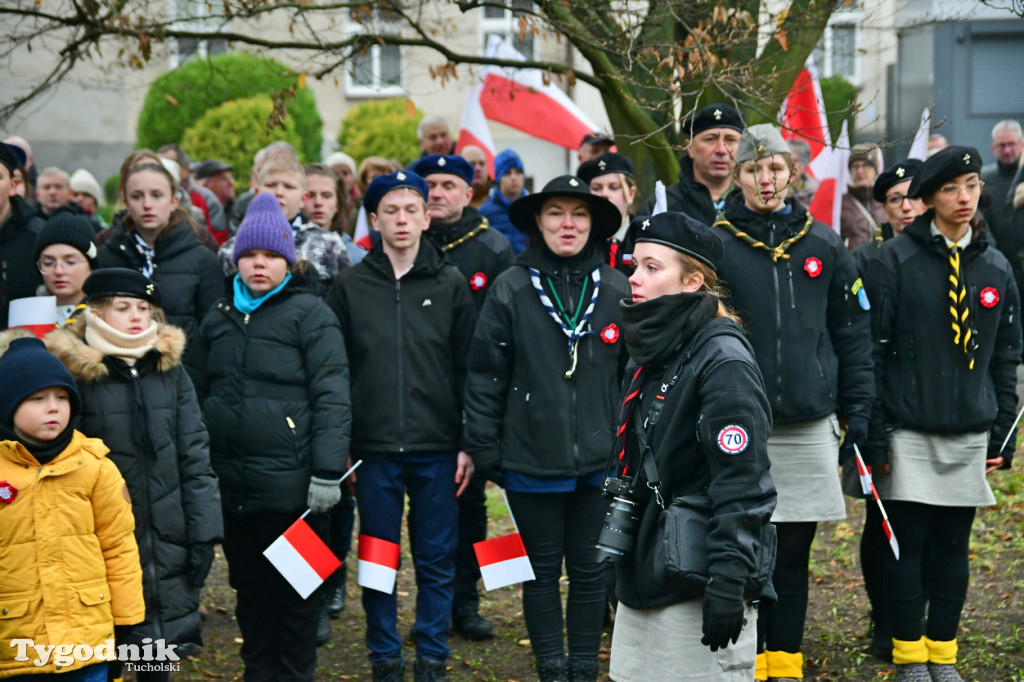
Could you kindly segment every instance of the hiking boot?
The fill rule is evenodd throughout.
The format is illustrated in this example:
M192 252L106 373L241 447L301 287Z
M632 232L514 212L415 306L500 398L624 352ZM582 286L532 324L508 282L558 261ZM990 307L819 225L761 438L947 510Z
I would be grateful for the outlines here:
M447 679L446 672L446 661L422 657L418 657L414 665L414 682L442 682Z
M459 635L471 641L480 641L490 639L495 636L492 625L481 615L475 606L470 606L459 609L452 614L452 628Z
M934 682L929 671L929 666L923 663L906 664L896 665L896 675L893 682Z
M318 648L329 642L332 636L332 627L326 604L321 610L318 619L317 629L315 643Z
M933 682L964 682L964 680L955 669L954 665L950 664L939 664L928 662L927 667Z
M344 582L340 583L328 591L326 602L327 610L330 619L337 619L346 607L346 592Z
M568 682L569 680L566 660L563 656L547 658L538 660L536 666L539 682Z
M599 671L599 661L595 658L582 658L570 657L568 663L568 680L571 682L596 682Z
M373 662L372 667L373 670L372 675L373 682L404 682L405 679L404 674L405 670L404 663L401 659L390 659L386 660Z

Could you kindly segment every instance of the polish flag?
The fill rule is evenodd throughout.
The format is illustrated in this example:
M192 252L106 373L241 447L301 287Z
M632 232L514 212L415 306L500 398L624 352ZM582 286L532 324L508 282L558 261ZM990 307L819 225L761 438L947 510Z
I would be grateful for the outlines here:
M342 563L304 520L300 518L263 552L266 557L299 594L304 600L315 591Z
M797 138L805 140L809 144L812 163L824 151L830 150L831 143L826 114L818 74L813 61L813 55L809 55L804 67L798 75L781 108L779 116L782 137L787 140ZM817 172L811 171L812 176L820 177Z
M365 535L361 533L358 538L358 585L389 594L393 592L396 580L400 554L400 545L395 543Z
M41 339L56 328L57 320L56 312L57 305L55 296L38 296L12 300L9 305L8 327L13 328L17 327L26 329L32 332L37 338Z
M483 150L487 160L488 173L490 177L494 178L494 161L496 154L496 148L488 126L486 117L481 106L480 99L482 88L482 83L478 83L467 91L455 152L459 155L466 146L475 146Z
M535 576L519 532L515 532L510 534L475 543L474 547L486 591L535 579Z
M926 106L922 113L918 129L916 132L907 157L909 159L917 159L923 161L928 158L928 151L927 147L930 130L931 112Z
M844 120L839 138L834 148L825 148L811 164L812 169L819 160L825 160L828 164L821 164L814 174L819 179L820 183L808 210L814 218L829 225L838 233L840 229L840 219L842 199L847 190L848 178L849 141L846 120Z
M373 247L370 231L370 221L365 207L361 205L357 217L356 226L354 232L353 240L356 245L368 251Z

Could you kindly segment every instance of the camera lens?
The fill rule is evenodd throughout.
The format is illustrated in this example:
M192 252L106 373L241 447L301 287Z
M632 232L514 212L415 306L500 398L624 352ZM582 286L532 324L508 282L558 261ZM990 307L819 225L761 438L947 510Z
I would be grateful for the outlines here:
M631 555L635 541L635 536L639 521L636 502L620 497L615 497L610 504L605 517L604 525L600 533L596 547L598 561L617 561Z

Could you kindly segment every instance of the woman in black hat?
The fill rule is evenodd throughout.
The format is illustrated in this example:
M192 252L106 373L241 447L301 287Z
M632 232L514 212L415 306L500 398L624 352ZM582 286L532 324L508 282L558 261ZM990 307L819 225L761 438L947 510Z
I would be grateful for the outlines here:
M632 245L627 240L628 227L633 213L633 205L637 192L636 184L633 178L633 164L626 156L612 152L607 152L594 159L582 163L577 172L578 176L588 184L591 192L609 200L619 209L621 216L620 228L607 241L608 261L610 265L622 271L628 277L633 271L631 260Z
M985 477L995 469L1009 469L1015 447L1016 368L1022 349L1018 295L1010 266L1002 254L992 246L976 212L982 189L980 155L975 148L950 146L931 156L915 174L907 195L921 199L928 210L907 227L901 236L887 242L868 266L866 281L871 293L875 370L879 395L872 418L868 463L874 465L876 486L885 503L901 555L886 554L885 584L893 635L893 657L900 682L959 681L955 668L958 624L967 592L970 531L976 508L996 503ZM928 605L926 627L922 628L923 576L928 575Z
M772 550L770 517L775 504L775 489L768 471L767 442L772 420L760 372L737 317L722 304L716 276L723 252L722 240L707 227L679 212L634 219L630 232L635 242L631 299L622 300L623 339L632 361L627 371L628 386L621 403L619 437L613 456L614 474L622 483L634 483L639 520L633 554L617 562L618 607L612 644L610 675L617 682L661 682L685 680L751 680L754 672L756 644L756 613L750 600L762 598L770 566L757 581L759 559ZM686 495L705 501L710 532L700 557L707 565L707 576L688 578L666 576L660 550L659 521L667 504Z
M765 652L757 679L803 679L803 659L801 651L809 588L809 555L818 522L845 518L845 504L837 471L837 461L852 455L853 443L865 444L874 389L871 368L869 304L854 261L836 233L789 196L794 167L788 146L775 126L761 124L748 128L740 138L734 179L740 191L728 194L723 213L714 226L726 246L719 274L730 291L729 301L746 326L764 380L774 423L767 445L779 501L772 518L778 529L779 554L772 582L779 598L775 606L758 614L765 636ZM846 439L840 452L840 417L847 420Z
M537 579L523 584L524 613L541 680L595 680L605 598L604 569L593 553L606 505L599 488L615 419L618 387L625 354L620 338L621 315L617 303L630 292L625 276L608 266L599 246L618 229L622 219L616 206L591 192L578 176L561 176L548 183L543 191L514 201L508 215L515 226L530 237L530 244L513 265L495 280L484 304L471 347L467 380L465 440L477 466L501 476ZM568 632L569 661L564 656L562 611L559 584L564 559L570 583L565 628Z
M193 385L181 362L186 343L183 331L164 322L159 288L142 274L130 269L112 268L93 272L83 285L88 307L74 326L53 331L44 339L49 350L62 361L79 385L82 403L80 430L88 436L101 438L126 482L135 519L135 533L142 565L146 621L117 632L117 643L143 645L143 638L164 639L169 645L201 645L199 595L214 557L214 546L223 536L218 484L210 463L207 434ZM167 671L138 671L137 680L153 682L170 678ZM120 677L121 663L111 663L111 679Z

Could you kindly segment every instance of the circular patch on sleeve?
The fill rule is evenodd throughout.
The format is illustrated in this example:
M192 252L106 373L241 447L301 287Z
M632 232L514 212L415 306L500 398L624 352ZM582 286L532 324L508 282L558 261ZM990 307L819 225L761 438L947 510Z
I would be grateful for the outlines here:
M749 438L747 430L741 426L733 424L725 427L720 431L717 437L718 447L727 454L734 455L741 453L746 449L749 443Z

